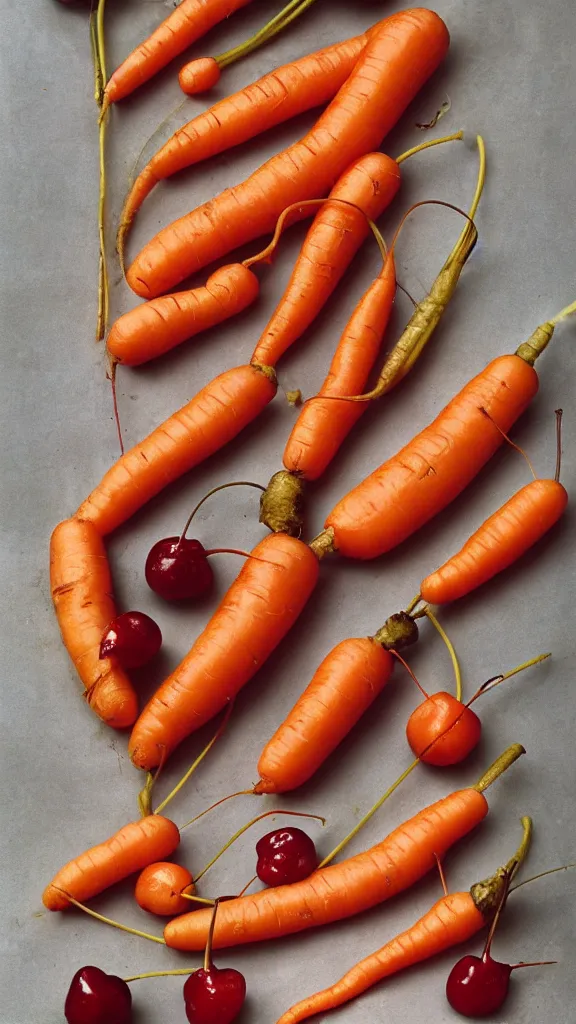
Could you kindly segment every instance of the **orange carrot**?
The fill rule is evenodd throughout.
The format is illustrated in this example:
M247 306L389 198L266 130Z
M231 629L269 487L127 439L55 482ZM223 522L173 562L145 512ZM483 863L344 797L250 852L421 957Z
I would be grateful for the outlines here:
M130 738L129 750L133 763L138 767L149 770L154 767L191 733L217 714L253 676L290 629L305 605L317 582L319 565L316 555L305 543L282 534L275 534L267 537L257 545L209 622L181 663L162 685L141 713Z
M117 362L132 366L140 365L167 352L182 342L241 312L254 302L259 292L259 284L257 276L242 264L231 264L218 269L208 279L205 286L158 298L135 308L118 319L113 326L108 337L107 346L110 353Z
M391 312L396 290L396 281L394 255L391 249L380 273L356 307L341 338L327 376L319 392L320 397L355 394L362 391L378 354ZM307 480L318 479L332 460L351 429L367 408L367 404L323 402L316 399L304 405L288 439L283 458L285 469Z
M128 284L141 296L148 298L162 294L197 270L240 245L272 230L278 216L287 205L309 198L326 194L342 172L358 157L375 149L446 54L449 40L445 25L434 12L418 9L392 15L375 31L349 78L312 130L302 140L271 159L242 184L227 190L220 196L165 228L138 255L127 273Z
M255 793L279 793L292 790L306 782L335 749L386 685L391 675L394 662L392 655L373 638L351 638L341 642L330 652L317 669L312 680L262 752L258 764L258 770L261 780L254 788Z
M143 43L139 45L113 73L106 86L104 100L105 107L126 97L151 78L213 27L250 2L250 0L183 0L180 4Z
M180 832L173 822L159 815L150 815L135 822L130 823L104 842L90 849L64 866L56 875L43 894L43 904L50 910L57 911L66 909L70 904L68 897L84 902L137 871L172 854L180 842Z
M275 70L231 96L224 98L177 130L152 158L139 174L126 200L120 222L120 243L121 247L129 226L147 196L157 183L184 169L234 147L311 108L328 102L346 81L367 40L365 34L316 52Z
M110 571L105 549L100 535L92 523L73 518L59 524L52 534L50 546L50 575L51 593L63 640L75 667L87 691L86 699L93 711L108 724L116 728L125 728L133 724L138 714L138 699L128 677L113 658L99 659L100 646L105 630L117 613L114 603Z
M104 476L101 482L82 504L76 515L93 523L102 537L117 528L165 487L218 450L249 424L273 398L276 391L276 378L271 368L248 365L226 371L208 384L186 405L153 431L150 435L122 456Z
M475 786L455 792L421 811L367 851L330 866L320 868L303 881L264 890L221 904L214 936L214 949L276 938L345 918L366 910L407 889L432 869L450 847L479 824L488 812L488 804L482 792L524 752L521 746L513 745L492 765ZM211 914L201 910L169 922L163 933L168 946L182 950L201 950L205 946Z

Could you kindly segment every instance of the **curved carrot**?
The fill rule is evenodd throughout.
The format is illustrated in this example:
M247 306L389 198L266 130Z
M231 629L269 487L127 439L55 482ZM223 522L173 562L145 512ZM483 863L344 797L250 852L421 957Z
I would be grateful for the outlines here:
M234 147L307 110L328 102L346 81L367 40L365 34L317 52L274 70L238 92L221 100L177 130L152 158L137 177L125 202L120 223L120 248L128 228L145 199L157 183L188 167Z
M159 815L150 815L135 822L129 823L104 842L88 850L64 866L45 889L42 899L47 909L54 911L64 910L70 905L69 896L80 902L84 902L137 871L172 854L180 843L180 834L176 825L170 820Z
M182 342L241 312L254 302L259 292L259 284L257 276L242 264L235 263L218 269L208 279L205 286L162 297L141 305L120 317L112 327L107 342L108 351L118 363L135 366L164 354Z
M247 5L252 0L183 0L180 4L143 43L139 45L113 73L106 86L104 94L105 107L126 97L164 68L194 42L202 37L214 26L224 20L237 10Z
M133 724L138 714L138 702L136 693L123 669L111 658L99 659L100 646L105 630L117 614L112 593L112 582L107 556L101 537L92 523L73 518L59 523L52 535L50 545L50 577L51 593L63 640L75 667L87 691L86 699L93 711L108 724L116 728L126 728Z
M142 297L153 297L171 288L195 271L240 245L272 230L280 213L287 205L327 193L344 169L360 156L375 149L446 54L449 41L447 29L441 19L431 11L419 9L390 16L374 33L349 78L312 130L302 140L271 159L242 184L227 190L218 197L165 228L138 255L127 273L128 284Z
M443 604L457 599L469 593L511 565L545 534L558 520L564 512L568 502L568 496L564 487L554 479L544 480L534 480L519 491L497 511L467 540L462 549L422 582L420 593L425 601L434 604Z
M392 672L394 661L392 655L373 638L353 638L342 641L328 654L316 671L312 680L262 752L258 764L258 770L261 780L254 788L255 793L280 793L294 789L306 782L335 749L386 685Z
M100 483L79 508L76 516L91 521L100 535L106 535L118 527L165 487L218 450L251 422L276 394L276 378L270 368L247 365L228 370L208 384L186 405L153 431L148 437L124 454L104 476Z
M395 262L393 252L389 252L381 272L357 305L342 335L327 376L319 392L319 396L333 396L355 394L362 391L377 357L392 309L396 290ZM307 480L318 479L332 460L351 429L367 408L367 404L339 403L336 410L332 401L323 402L315 397L314 401L304 405L288 439L283 458L285 469Z
M315 586L318 577L319 563L313 551L303 542L282 534L274 534L267 537L256 546L216 611L186 657L162 685L144 709L134 727L129 744L130 755L136 767L151 770L185 738L219 712L252 677L287 633L301 612Z

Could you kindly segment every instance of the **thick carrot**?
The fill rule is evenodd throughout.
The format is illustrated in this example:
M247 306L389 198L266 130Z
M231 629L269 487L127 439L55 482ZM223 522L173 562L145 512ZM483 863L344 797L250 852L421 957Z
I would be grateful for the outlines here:
M236 263L219 268L208 279L205 286L158 298L135 308L119 318L112 327L107 342L108 351L117 362L132 366L140 365L167 352L182 342L215 325L241 312L254 302L259 292L259 284L257 276L242 264Z
M276 378L271 368L248 365L226 371L207 385L186 405L153 431L150 435L122 456L104 476L100 483L79 508L77 516L93 523L97 531L103 536L117 528L165 487L221 448L255 418L276 394Z
M367 35L362 35L316 52L275 70L231 96L224 98L177 130L152 158L139 174L126 200L120 222L121 245L128 228L145 199L157 183L186 168L236 146L277 125L311 108L328 102L346 81L366 43Z
M180 4L143 43L138 46L114 72L106 85L104 101L106 107L126 97L164 68L194 42L202 37L214 26L224 20L237 10L247 5L252 0L183 0Z
M302 140L271 159L244 182L163 229L138 255L127 273L128 284L140 295L147 298L158 295L185 279L188 275L237 247L271 230L283 208L295 202L326 194L343 171L360 156L375 149L446 54L449 41L447 29L441 19L431 11L416 8L387 18L372 36L352 73L312 130Z
M315 672L313 679L264 749L258 763L258 770L261 780L254 788L255 793L280 793L294 789L306 782L334 750L380 693L390 678L394 661L392 655L373 638L351 638L341 642L329 653Z
M394 255L390 250L380 274L371 285L356 307L339 342L327 376L319 392L319 396L332 396L355 394L363 390L378 354L392 309L396 290L396 281ZM315 480L320 477L332 460L351 429L367 408L367 404L323 402L316 399L304 405L288 439L283 458L285 469L307 480Z
M89 705L99 717L115 728L125 728L133 724L138 714L137 696L124 670L111 658L99 659L99 649L106 628L117 614L112 593L111 575L104 545L100 535L92 523L73 518L58 524L52 535L50 545L50 577L51 593L63 640L75 667L87 691L86 698Z
M209 622L181 663L162 685L141 713L130 738L129 751L135 766L149 770L154 767L193 731L199 728L227 704L252 677L287 633L301 612L314 588L318 577L319 564L315 554L305 543L282 534L274 534L267 537L257 545Z
M482 524L480 528L467 540L462 549L422 582L420 593L425 601L434 604L443 604L457 599L469 593L512 564L543 536L558 520L564 512L568 502L568 495L564 487L555 479L533 481L524 487Z
M64 866L56 875L43 893L43 903L49 910L60 911L70 906L67 895L80 902L84 902L137 871L172 854L180 843L180 834L176 825L168 819L159 815L150 815L125 826L106 841L88 850Z
M407 889L436 865L436 856L441 858L452 845L478 825L487 814L488 805L484 795L471 787L454 793L422 810L369 850L334 865L319 869L304 881L265 890L220 905L214 936L214 949L271 939L329 923L360 913ZM201 950L205 946L211 914L201 910L180 917L168 924L164 932L167 945L180 950Z

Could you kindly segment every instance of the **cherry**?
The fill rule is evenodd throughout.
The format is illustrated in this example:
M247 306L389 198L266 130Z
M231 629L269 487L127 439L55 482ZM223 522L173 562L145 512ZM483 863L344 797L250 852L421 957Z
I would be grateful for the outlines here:
M129 987L120 977L107 974L95 966L86 966L75 973L66 998L64 1011L67 1024L132 1024L132 999Z
M318 867L318 859L315 846L311 838L302 830L296 827L286 827L271 832L260 839L256 845L256 851L258 858L256 872L261 881L270 886L294 883L308 877Z
M158 652L162 643L162 635L160 629L153 619L144 613L136 611L129 611L112 620L104 634L100 647L100 658L114 657L124 669L138 668L148 663Z
M187 979L183 991L186 1015L190 1024L229 1024L236 1019L244 1003L246 995L246 983L242 974L231 968L219 969L214 966L211 956L214 931L219 901L216 899L206 946L203 968L199 969Z
M436 766L445 766L459 763L476 747L480 739L482 727L480 719L473 711L447 692L439 692L429 697L418 706L409 718L406 729L407 740L414 754L425 763Z
M146 561L145 570L146 581L151 589L165 600L172 601L195 599L207 596L211 590L214 582L214 576L208 561L206 552L200 541L183 537L170 537L159 541L151 548Z

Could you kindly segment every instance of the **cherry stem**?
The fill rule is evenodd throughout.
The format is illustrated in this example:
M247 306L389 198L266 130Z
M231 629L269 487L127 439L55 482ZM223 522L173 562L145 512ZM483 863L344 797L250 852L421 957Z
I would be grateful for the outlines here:
M531 461L526 452L519 445L512 441L508 434L502 429L487 410L486 408L480 407L480 412L489 419L509 445L517 451L523 456L527 463L535 481L537 476Z
M497 687L503 682L528 668L540 663L551 657L551 652L540 655L525 662L513 669L503 674L493 677L482 684L465 706L470 707L479 697Z
M250 880L243 888L240 892L236 898L240 898L245 895L247 891L254 882L258 879L258 875L254 875Z
M210 906L214 906L215 900L213 899L204 898L182 892L179 895L183 898L193 902L199 903L203 905Z
M234 707L233 699L229 704L224 716L214 735L184 775L173 789L168 795L158 806L153 813L159 815L183 787L194 772L204 759L225 730Z
M252 790L237 791L222 798L211 805L180 827L179 831L181 832L188 827L195 823L207 814L228 800L242 795L261 796Z
M441 860L435 852L434 855L436 861L444 896L448 897L448 893L449 894L445 875Z
M554 965L558 964L558 961L541 961L539 962L519 963L515 965L512 965L510 969L514 970L527 967L532 967L550 965Z
M573 862L566 865L559 866L534 875L511 888L509 894L534 881L547 876L563 871L574 868L576 868L576 863Z
M456 652L454 647L443 628L427 604L423 611L443 640L449 652L452 661L454 672L456 688L456 700L462 702L462 678L460 666Z
M249 552L247 552L241 549L229 548L218 548L216 549L210 549L205 551L205 556L208 557L216 554L229 553L238 555L246 558L250 558L255 557ZM267 560L261 560L256 558L256 560L265 561Z
M453 141L461 141L464 137L464 132L461 130L456 133L422 143L408 150L395 159L396 163L400 164L410 157L427 149L435 146Z
M196 972L199 968L189 969L175 969L166 971L148 972L127 977L123 979L125 983L130 983L139 980L161 977L176 976L188 976Z
M533 826L531 817L523 816L521 820L523 835L519 848L504 868L505 875L503 888L499 899L497 908L487 936L481 960L486 961L489 956L494 935L508 896L511 882L525 859L531 843Z
M215 487L208 491L193 509L186 523L179 540L177 548L181 545L184 539L192 521L198 511L205 502L212 496L220 491L231 487L242 486L248 486L258 489L263 492L267 489L264 486L251 481L232 481Z
M75 899L62 889L57 889L65 895L69 902L90 916L108 925L123 931L149 940L161 944L166 944L164 939L122 924L104 916L92 910Z
M209 929L205 951L203 969L208 972L212 965L211 959L213 938L219 902L218 897L214 902L214 906Z
M109 359L109 369L107 375L111 385L113 405L113 411L121 454L124 455L125 451L122 435L117 396L116 377L118 364L116 360Z
M562 422L563 410L560 409L555 410L556 422L556 465L554 478L555 482L559 482L561 469L562 453Z
M200 880L221 856L249 829L255 824L267 817L274 815L284 815L301 817L319 820L323 826L326 824L325 818L318 815L308 813L291 811L282 809L274 809L263 813L252 819L235 833L212 859L208 863L194 879L195 884Z
M472 788L481 793L491 786L519 757L526 753L525 749L519 742L511 745L495 760Z
M423 695L425 699L429 699L429 695L422 686L411 668L403 657L395 649L391 649L390 653L402 664L420 691Z

